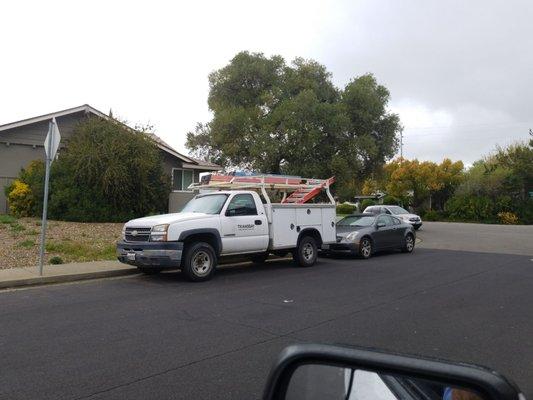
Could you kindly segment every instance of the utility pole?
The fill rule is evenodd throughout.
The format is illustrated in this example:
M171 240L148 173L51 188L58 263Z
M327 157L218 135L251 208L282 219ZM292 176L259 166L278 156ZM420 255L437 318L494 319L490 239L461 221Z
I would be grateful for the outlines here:
M403 159L403 130L401 130L400 135L400 157L402 161Z

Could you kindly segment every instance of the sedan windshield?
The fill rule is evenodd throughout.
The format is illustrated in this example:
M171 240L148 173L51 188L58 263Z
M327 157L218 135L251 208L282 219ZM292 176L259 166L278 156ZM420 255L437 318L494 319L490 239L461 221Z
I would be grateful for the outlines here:
M370 226L374 223L375 217L373 216L349 216L344 218L337 223L338 226Z
M194 198L187 203L181 212L203 213L208 214L219 214L228 196L227 194L212 194L208 195L199 195Z
M396 215L405 214L409 214L409 212L401 207L397 206L391 206L393 207L388 207L388 208L392 213Z

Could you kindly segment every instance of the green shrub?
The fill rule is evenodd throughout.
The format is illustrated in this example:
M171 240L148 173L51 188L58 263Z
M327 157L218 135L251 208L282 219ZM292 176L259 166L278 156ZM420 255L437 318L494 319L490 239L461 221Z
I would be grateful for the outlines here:
M26 230L26 228L18 223L13 223L15 224L11 224L11 230L14 232L20 232Z
M46 245L46 251L50 253L60 253L69 261L90 261L106 259L116 259L116 246L113 244L102 246L95 245L88 243L72 241L64 241L49 241Z
M391 195L386 195L383 199L383 204L390 205L402 205L402 203L400 199Z
M35 242L33 240L29 239L27 240L25 240L19 243L18 244L19 247L27 248L31 248L35 246Z
M17 180L5 188L6 195L9 199L10 203L10 208L15 207L16 210L21 209L20 216L37 216L42 214L42 209L44 186L45 167L43 160L33 160L26 168L22 169ZM25 191L24 196L20 200L10 198L10 196L15 196L14 190L19 182L28 186L29 192ZM13 203L18 200L24 203L21 205Z
M9 191L7 195L9 203L9 207L12 214L18 217L25 217L32 216L32 213L34 205L34 200L32 192L30 186L18 179L17 179L8 187Z
M84 222L118 222L153 213L166 212L170 188L169 178L163 171L162 156L155 142L146 134L130 130L120 124L97 118L88 118L76 126L67 147L52 165L51 170L48 215L50 219ZM43 161L36 161L20 172L19 181L29 186L33 201L29 215L38 216L42 213L44 174L45 170Z
M367 207L371 206L376 205L376 201L375 201L371 199L364 199L361 203L361 211L364 211Z
M351 214L355 212L356 211L356 207L353 205L347 204L343 203L345 204L341 204L337 205L336 209L336 213L339 214L345 215L346 214Z
M62 258L58 256L53 256L49 261L50 264L58 265L59 264L63 264L64 262Z
M446 202L446 209L449 219L457 221L463 221L493 223L519 223L529 224L533 223L533 201L517 202L507 195L501 195L492 200L490 197L481 195L456 195Z
M496 216L494 202L489 198L485 196L461 195L463 196L453 196L446 204L446 209L451 220L461 221L496 222Z
M17 220L14 216L5 214L1 214L0 217L0 223L3 224L12 224L16 222Z
M519 220L517 215L511 212L501 212L497 214L498 216L499 221L501 224L512 225L518 224Z
M533 224L533 199L528 199L524 201L516 203L514 205L513 211L516 213L521 223L526 224Z
M427 221L438 221L443 219L443 217L441 213L434 210L427 210L423 215L423 219Z

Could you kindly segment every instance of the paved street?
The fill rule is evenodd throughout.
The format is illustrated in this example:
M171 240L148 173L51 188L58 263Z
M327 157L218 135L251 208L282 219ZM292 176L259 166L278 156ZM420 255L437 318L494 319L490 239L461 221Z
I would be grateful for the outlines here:
M422 229L417 232L417 236L422 240L421 247L425 248L455 250L474 251L507 254L516 254L533 256L533 225L505 225L439 222L424 222Z
M285 345L304 341L364 345L480 363L491 366L516 380L528 396L533 394L533 318L533 263L528 256L436 250L421 248L411 255L397 253L378 256L367 261L342 258L323 259L313 268L299 270L286 261L271 262L264 266L243 266L221 269L213 281L200 284L187 283L177 272L153 277L141 276L0 292L1 399L136 399L157 398L248 399L259 398L272 360Z

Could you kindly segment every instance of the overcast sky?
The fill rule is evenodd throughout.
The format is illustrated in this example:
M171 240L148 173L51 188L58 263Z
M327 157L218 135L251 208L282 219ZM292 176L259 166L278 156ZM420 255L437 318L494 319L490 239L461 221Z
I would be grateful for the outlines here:
M391 109L400 114L404 128L404 153L406 157L441 161L445 156L470 163L500 145L528 137L528 129L533 127L533 3L529 1L430 1L426 0L400 1L251 1L104 1L17 1L3 2L1 7L0 32L2 55L0 65L0 124L76 106L87 103L106 113L112 108L114 113L133 124L151 122L159 136L181 151L185 151L185 135L197 122L211 119L207 105L208 73L225 65L238 51L247 50L282 55L289 61L298 56L315 59L328 67L337 86L342 87L352 78L370 71L391 91Z

